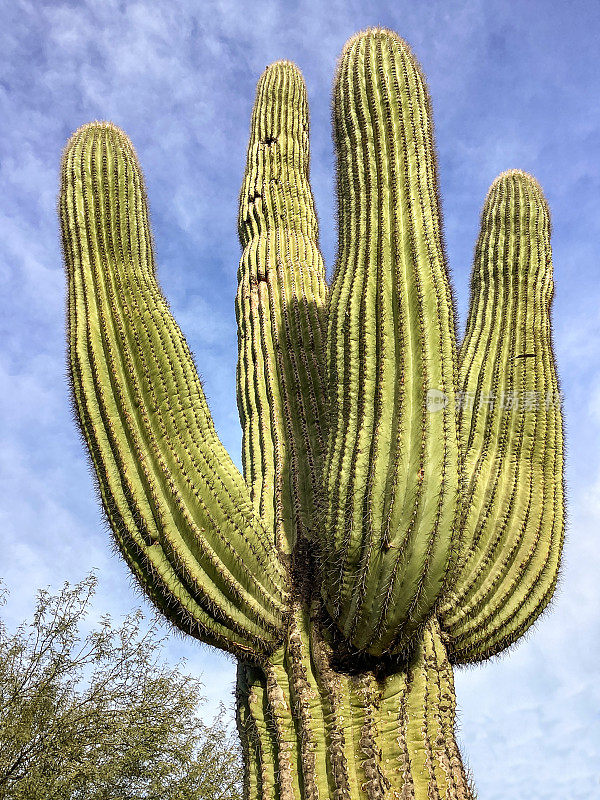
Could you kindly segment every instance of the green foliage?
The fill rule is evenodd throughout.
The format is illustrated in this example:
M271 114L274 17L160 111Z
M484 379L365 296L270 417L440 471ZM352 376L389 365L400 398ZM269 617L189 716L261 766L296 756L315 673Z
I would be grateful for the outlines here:
M0 796L9 800L72 800L145 799L176 800L233 800L241 796L239 753L221 714L211 726L203 723L198 715L202 700L200 681L163 662L157 625L146 626L140 612L131 614L117 627L105 616L91 629L87 618L96 584L94 575L73 586L66 584L56 596L41 589L32 622L23 624L12 634L0 622Z

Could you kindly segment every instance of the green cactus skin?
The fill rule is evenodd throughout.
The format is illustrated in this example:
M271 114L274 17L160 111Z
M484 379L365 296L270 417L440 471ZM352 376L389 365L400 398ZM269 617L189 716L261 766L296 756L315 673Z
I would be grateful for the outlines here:
M59 206L69 290L69 353L74 402L117 544L149 598L179 628L238 657L237 720L244 756L244 781L247 800L471 800L474 795L455 740L455 701L452 665L483 660L515 643L545 608L556 586L564 528L563 439L550 325L553 292L549 211L536 180L516 170L496 179L486 200L473 269L471 307L464 342L457 348L453 305L443 249L430 104L424 78L407 44L392 32L375 27L352 38L342 52L334 89L334 139L337 148L340 246L333 283L327 287L309 178L308 104L302 75L286 60L269 66L258 83L238 222L242 251L236 307L239 349L237 395L243 434L243 478L216 435L191 354L157 284L143 178L131 142L111 123L90 123L73 134L63 158ZM445 394L446 405L428 409L430 391Z

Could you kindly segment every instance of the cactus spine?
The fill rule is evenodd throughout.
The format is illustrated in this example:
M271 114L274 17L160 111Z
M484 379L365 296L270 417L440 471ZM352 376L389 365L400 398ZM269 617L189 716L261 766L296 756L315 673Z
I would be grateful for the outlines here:
M258 85L238 218L242 251L236 307L239 349L237 394L243 433L243 479L217 437L188 346L157 284L144 185L135 153L125 134L110 123L92 123L75 132L63 156L60 213L69 291L69 352L74 400L115 540L149 598L179 628L238 657L237 720L243 748L246 797L252 800L428 798L464 800L473 796L454 737L455 702L452 665L485 659L515 642L545 608L556 585L564 527L562 428L550 327L552 280L549 213L539 185L526 173L511 171L496 179L486 200L473 270L471 308L464 340L459 349L443 248L430 103L424 78L407 44L389 30L371 29L350 39L341 57L334 89L334 136L338 158L340 248L332 286L326 284L309 175L308 106L303 78L294 64L280 61L267 68ZM427 407L431 392L444 401L436 408Z

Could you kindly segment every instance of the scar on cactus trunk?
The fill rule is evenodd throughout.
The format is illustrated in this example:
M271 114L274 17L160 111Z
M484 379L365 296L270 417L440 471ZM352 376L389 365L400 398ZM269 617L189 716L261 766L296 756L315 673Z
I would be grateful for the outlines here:
M470 310L464 340L459 344L443 245L430 101L423 74L404 40L378 27L349 40L338 64L333 100L340 240L333 281L326 283L309 175L308 109L304 83L298 68L285 60L269 66L258 83L238 223L242 251L236 307L239 348L237 391L243 435L243 477L218 439L191 354L157 283L144 183L134 149L124 133L110 123L92 123L76 131L64 152L59 205L69 292L68 315L69 356L74 402L116 543L149 598L179 629L238 657L237 720L244 753L245 794L248 800L419 798L446 800L473 797L454 737L455 703L452 666L477 662L501 652L519 639L547 606L556 585L564 528L562 421L550 325L553 286L549 211L537 181L515 169L496 178L485 200L472 274Z

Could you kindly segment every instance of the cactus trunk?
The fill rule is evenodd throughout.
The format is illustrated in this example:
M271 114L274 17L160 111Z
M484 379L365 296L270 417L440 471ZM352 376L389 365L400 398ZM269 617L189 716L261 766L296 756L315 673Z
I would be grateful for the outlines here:
M312 611L305 606L296 607L284 646L273 655L268 666L259 667L239 662L237 682L237 721L244 754L244 782L248 800L360 800L378 800L402 798L450 800L470 800L473 796L455 738L455 699L452 669L435 619L426 626L411 657L400 667L396 664L349 673L330 664L331 649L320 633L318 603L313 603Z
M126 134L110 123L92 123L75 132L64 154L59 205L69 291L68 341L74 403L115 540L145 592L170 621L184 631L238 657L237 718L245 759L246 800L384 800L466 800L473 796L455 740L453 665L484 660L514 644L546 608L556 585L564 533L563 432L550 322L553 283L548 206L535 179L512 169L495 181L486 200L473 270L471 306L464 343L459 348L443 243L431 109L425 79L407 44L390 30L371 29L350 39L340 59L334 90L334 138L337 152L340 246L332 285L327 286L309 177L308 101L298 67L284 60L269 66L258 83L237 223L242 250L236 306L238 326L237 398L242 428L243 477L219 441L189 347L157 283L143 176Z

